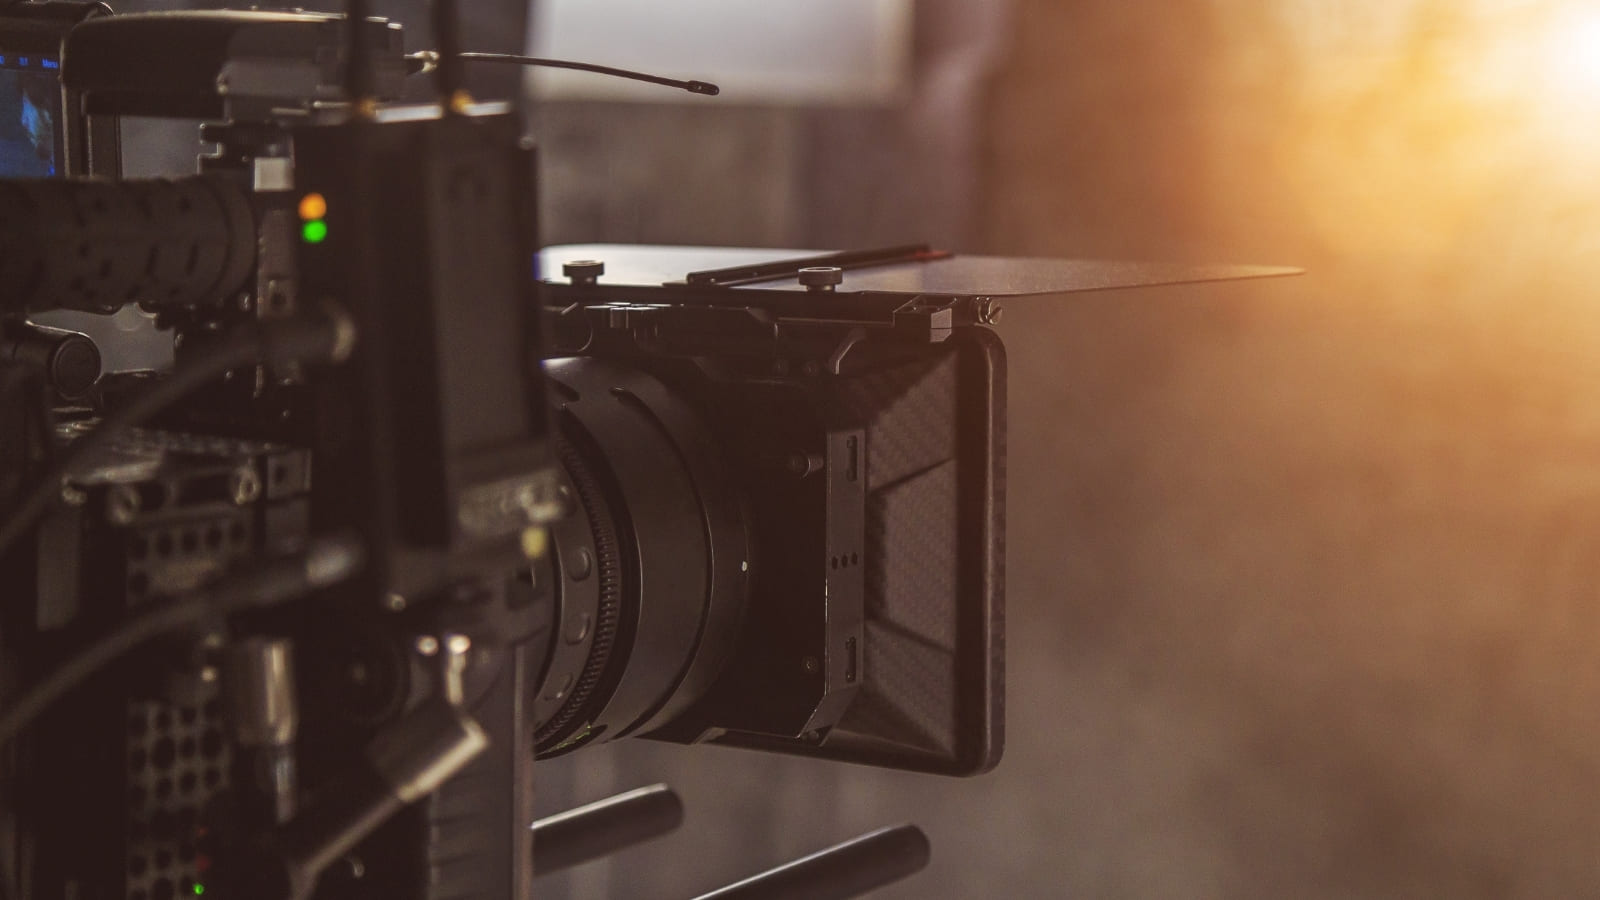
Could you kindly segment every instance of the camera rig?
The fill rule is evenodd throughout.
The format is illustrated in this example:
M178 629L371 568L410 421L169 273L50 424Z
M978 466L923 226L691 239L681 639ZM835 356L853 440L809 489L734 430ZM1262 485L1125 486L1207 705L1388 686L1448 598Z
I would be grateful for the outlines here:
M0 806L0 890L36 898L307 897L529 897L533 875L592 858L677 825L677 798L653 788L530 825L534 760L622 737L714 743L946 774L973 775L996 765L1003 743L1004 354L992 327L1001 297L1276 274L1286 271L953 256L921 245L847 252L586 245L538 249L535 156L513 114L465 95L451 2L433 3L438 51L405 55L399 27L350 2L347 16L239 11L112 16L101 4L58 1L0 5L0 51L23 49L56 84L56 178L0 180ZM871 834L708 897L852 896L921 868L929 851L921 832L907 826ZM207 120L199 176L139 181L117 178L116 118L127 114ZM175 337L171 371L101 374L94 341L53 321L63 309L103 316L133 304ZM409 72L434 76L437 104L388 104Z

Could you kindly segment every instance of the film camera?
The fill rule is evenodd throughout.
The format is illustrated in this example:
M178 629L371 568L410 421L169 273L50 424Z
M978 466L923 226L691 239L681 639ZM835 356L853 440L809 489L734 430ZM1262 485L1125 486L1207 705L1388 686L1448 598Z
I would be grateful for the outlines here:
M961 257L917 245L849 252L538 244L535 157L515 115L464 93L451 3L433 4L437 52L405 54L399 28L351 2L348 16L260 11L113 15L100 3L0 4L0 710L5 755L0 891L41 898L530 896L532 876L672 827L676 800L652 790L529 827L535 760L623 737L738 746L956 776L994 767L1003 743L1004 354L993 331L998 297L1269 274L1273 271ZM851 896L921 867L928 850L920 832L880 832L714 896ZM198 176L120 180L117 121L124 115L204 120ZM170 369L103 374L92 322L135 309L173 342ZM391 104L405 79L433 77L437 103Z

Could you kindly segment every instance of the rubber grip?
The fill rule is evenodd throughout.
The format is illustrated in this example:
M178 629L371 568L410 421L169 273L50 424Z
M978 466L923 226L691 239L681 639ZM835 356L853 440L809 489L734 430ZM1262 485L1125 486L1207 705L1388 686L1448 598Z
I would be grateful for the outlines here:
M0 312L39 312L57 308L109 314L132 301L152 310L224 303L246 288L256 263L256 223L248 190L222 177L204 175L172 180L89 181L71 180L0 180Z

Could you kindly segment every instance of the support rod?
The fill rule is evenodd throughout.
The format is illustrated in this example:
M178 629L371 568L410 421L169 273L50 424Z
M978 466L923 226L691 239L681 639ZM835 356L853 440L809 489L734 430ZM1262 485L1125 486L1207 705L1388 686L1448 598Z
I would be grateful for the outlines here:
M907 877L926 867L930 857L930 846L926 835L915 825L898 825L869 833L704 895L696 900L848 900Z
M670 833L683 822L683 807L678 795L665 785L658 784L618 795L542 819L534 823L534 870L537 876L561 870L603 857L625 848Z

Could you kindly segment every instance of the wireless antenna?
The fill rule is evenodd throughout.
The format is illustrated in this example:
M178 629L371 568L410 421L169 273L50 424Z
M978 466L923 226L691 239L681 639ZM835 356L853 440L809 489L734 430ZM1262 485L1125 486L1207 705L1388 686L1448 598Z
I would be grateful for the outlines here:
M346 45L344 81L345 91L354 115L363 118L372 118L376 111L375 76L370 52L364 33L368 19L369 5L367 0L347 0L345 29Z
M441 105L447 113L463 113L472 102L472 98L465 89L461 58L459 24L455 0L432 0L430 7L432 29L437 48L433 75Z
M681 80L592 63L491 52L467 51L453 54L457 59L462 60L575 70L634 80L671 87L706 96L717 96L720 92L719 85L699 80ZM435 71L442 67L444 52L440 51L423 51L409 55L408 59L418 67L412 73Z

